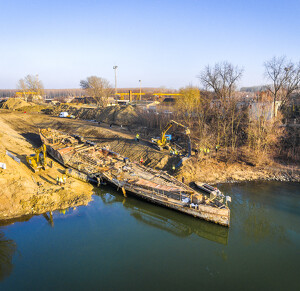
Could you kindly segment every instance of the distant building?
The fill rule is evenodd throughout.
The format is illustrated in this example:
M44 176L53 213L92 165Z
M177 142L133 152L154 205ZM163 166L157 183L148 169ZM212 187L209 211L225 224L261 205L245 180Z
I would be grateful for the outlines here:
M274 103L272 102L253 102L249 104L249 114L250 118L255 119L257 119L261 117L264 117L264 119L269 120L273 118L274 114ZM281 105L281 101L276 101L275 104L275 117L276 115L277 117L278 111Z

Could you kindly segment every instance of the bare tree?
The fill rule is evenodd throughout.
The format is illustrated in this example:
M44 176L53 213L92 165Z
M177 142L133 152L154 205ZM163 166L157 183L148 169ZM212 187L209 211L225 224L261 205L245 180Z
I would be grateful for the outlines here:
M101 106L104 107L107 105L108 101L108 97L113 94L113 90L111 85L108 80L95 76L90 76L85 80L81 80L80 83L81 88L85 90L96 102L97 106Z
M300 62L296 64L289 60L288 61L284 55L280 57L274 57L270 60L264 63L265 70L265 74L266 78L272 82L270 85L267 85L267 89L271 94L273 98L273 115L275 118L276 101L282 101L281 106L285 104L290 98L293 93L300 88Z
M227 148L230 144L233 150L235 149L238 143L239 134L241 131L241 124L244 117L243 110L239 110L237 106L237 101L234 94L237 86L237 82L241 79L244 70L227 62L222 62L214 65L214 67L206 66L199 76L200 81L206 90L213 90L218 100L211 102L213 122L210 126L215 126L216 138L216 143L218 144L222 143Z
M234 92L236 88L237 83L242 76L244 70L238 67L235 67L231 64L227 62L222 62L214 65L214 67L209 66L209 65L205 67L198 77L205 89L213 89L216 95L220 99L224 99L227 97L231 97Z
M42 81L40 80L39 79L38 75L28 75L24 78L19 80L17 84L17 89L21 91L23 96L26 102L29 97L32 97L32 99L36 98L40 99L43 94L44 94L44 87Z

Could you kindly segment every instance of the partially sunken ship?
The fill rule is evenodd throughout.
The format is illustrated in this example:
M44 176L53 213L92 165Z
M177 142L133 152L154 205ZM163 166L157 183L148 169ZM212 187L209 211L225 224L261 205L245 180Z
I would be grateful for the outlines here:
M99 185L103 182L107 182L122 190L124 197L128 193L136 196L156 204L163 206L215 223L226 226L230 226L230 210L227 205L227 203L223 203L224 195L212 195L208 197L199 193L170 175L163 171L158 171L144 166L136 162L132 162L127 158L120 155L106 148L101 148L95 143L86 140L80 136L67 134L51 129L40 129L40 135L42 142L46 145L48 154L65 166L69 168L66 172L70 175L75 176L83 180L97 183Z

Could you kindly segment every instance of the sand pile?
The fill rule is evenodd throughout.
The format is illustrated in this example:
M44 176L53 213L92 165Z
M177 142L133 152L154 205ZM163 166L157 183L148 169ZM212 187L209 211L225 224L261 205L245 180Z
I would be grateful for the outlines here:
M107 123L115 123L115 117L116 113L120 110L120 106L116 105L118 106L113 106L107 107L100 111L98 115L98 117L97 115L99 121Z
M138 114L135 107L129 105L125 107L121 107L118 105L114 106L110 106L103 109L101 108L87 108L83 107L78 109L78 108L64 104L53 108L52 115L58 116L62 112L67 112L71 115L73 115L77 118L87 120L94 120L110 124L124 125L128 125L132 124L137 123L138 119Z
M27 102L21 99L15 98L9 98L7 101L2 104L2 108L5 109L21 111L32 112L39 112L48 108L50 107L46 105L42 105L30 102Z
M114 106L108 107L97 113L95 117L96 120L99 121L112 124L123 125L128 125L132 124L137 123L137 121L138 115L135 108L130 105L129 105L125 107L121 107L117 105L118 106Z
M115 114L115 123L119 124L120 125L129 125L137 122L138 118L138 115L136 109L130 105L122 109L121 107Z
M24 107L32 106L32 104L23 100L16 98L10 98L5 102L3 103L2 108L4 109L15 110L19 110Z

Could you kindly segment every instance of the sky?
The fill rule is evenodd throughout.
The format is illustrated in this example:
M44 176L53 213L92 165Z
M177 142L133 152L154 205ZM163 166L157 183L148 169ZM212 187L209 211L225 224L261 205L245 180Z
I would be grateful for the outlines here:
M14 89L19 79L29 74L38 74L46 89L78 88L81 80L93 75L108 79L114 87L115 78L113 66L117 65L117 87L139 87L139 79L142 87L163 87L176 89L190 85L200 86L198 75L206 65L213 65L218 62L227 61L244 69L244 75L238 86L261 85L265 83L263 63L275 56L284 56L296 62L300 60L300 0L246 0L160 0L143 1L125 0L104 1L88 0L38 0L0 0L0 89Z

